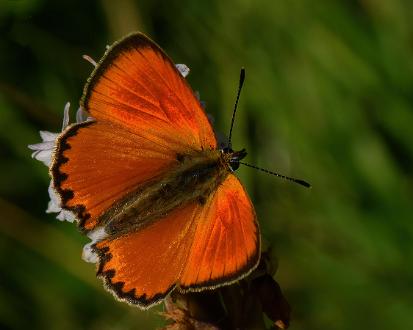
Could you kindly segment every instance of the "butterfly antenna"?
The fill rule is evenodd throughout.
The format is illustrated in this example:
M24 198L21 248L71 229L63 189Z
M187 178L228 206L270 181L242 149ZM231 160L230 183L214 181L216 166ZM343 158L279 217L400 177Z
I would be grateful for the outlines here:
M243 162L239 162L239 164L259 170L268 174L274 175L283 179L285 179L291 181L295 183L303 186L307 188L311 188L311 184L303 180L290 177L279 174L275 172L271 171L252 165Z
M241 68L239 84L236 100L232 116L230 129L229 134L228 143L227 147L230 149L231 148L231 144L232 132L235 119L235 116L237 108L240 95L244 83L245 77L245 69L243 68Z

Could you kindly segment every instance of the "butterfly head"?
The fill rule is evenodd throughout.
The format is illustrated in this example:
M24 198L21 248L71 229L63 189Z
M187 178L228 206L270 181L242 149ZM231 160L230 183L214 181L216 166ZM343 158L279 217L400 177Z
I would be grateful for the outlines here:
M224 147L226 148L221 149L221 151L224 157L225 161L228 165L232 171L234 171L238 169L240 164L240 160L241 160L246 157L247 153L245 149L239 150L241 151L235 151L231 149L233 148L228 147Z

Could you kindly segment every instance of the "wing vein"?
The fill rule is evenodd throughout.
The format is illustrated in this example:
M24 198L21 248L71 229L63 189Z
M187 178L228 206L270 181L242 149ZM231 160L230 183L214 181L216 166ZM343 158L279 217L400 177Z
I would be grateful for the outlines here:
M187 107L182 101L180 97L175 93L167 83L165 79L159 71L154 68L151 64L150 60L148 60L144 53L143 54L140 50L136 49L136 51L140 53L142 57L149 65L154 73L156 73L158 77L163 83L169 92L170 95L174 95L177 101L179 102L182 109L185 109L185 115L187 116L191 114L191 112ZM186 117L185 117L185 121L189 124ZM184 78L179 78L182 79Z
M123 110L129 113L136 111L146 115L157 119L167 124L171 123L163 118L162 118L141 110L133 105L119 100L115 100L111 97L101 92L95 91L96 94L103 96L103 98L97 99L93 101L96 103L100 103L104 105L111 106L120 110L122 110L122 108L118 105L121 105L125 107ZM97 112L103 113L104 112L97 110L99 109L94 108L93 110ZM135 111L130 111L133 110Z
M235 200L234 203L231 203L231 208L234 212L239 223L242 234L242 237L244 248L245 249L244 252L247 252L248 250L246 239L245 237L245 233L242 221L241 222L241 218L239 215L239 209L235 207ZM248 259L248 254L247 256L247 261Z

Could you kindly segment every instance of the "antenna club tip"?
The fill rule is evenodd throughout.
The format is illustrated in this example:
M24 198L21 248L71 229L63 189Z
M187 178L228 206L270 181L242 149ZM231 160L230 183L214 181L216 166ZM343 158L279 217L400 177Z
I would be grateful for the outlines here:
M242 83L245 79L245 68L243 67L241 67L240 76L240 80Z
M294 181L299 184L307 188L312 188L312 185L307 182L303 180L297 179L294 180Z

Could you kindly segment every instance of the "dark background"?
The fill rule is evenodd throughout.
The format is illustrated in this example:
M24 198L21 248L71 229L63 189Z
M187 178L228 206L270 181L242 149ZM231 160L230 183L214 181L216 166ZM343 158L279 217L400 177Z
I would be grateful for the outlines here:
M265 240L272 246L279 261L278 280L293 308L292 329L413 329L413 222L413 3L407 0L356 0L178 1L110 1L0 0L0 327L6 329L150 329L162 326L161 306L145 312L115 301L94 276L94 266L81 261L81 249L86 241L72 224L59 222L45 212L48 200L47 190L49 179L45 165L30 158L27 144L40 142L39 130L60 131L64 103L71 101L73 116L86 79L93 68L80 56L87 54L98 60L107 45L133 30L144 31L160 44L176 63L185 63L191 68L190 83L201 95L219 130L227 132L236 91L240 66L246 66L247 77L235 126L234 148L246 147L249 153L247 162L309 180L314 186L309 190L247 168L238 171L254 202Z

